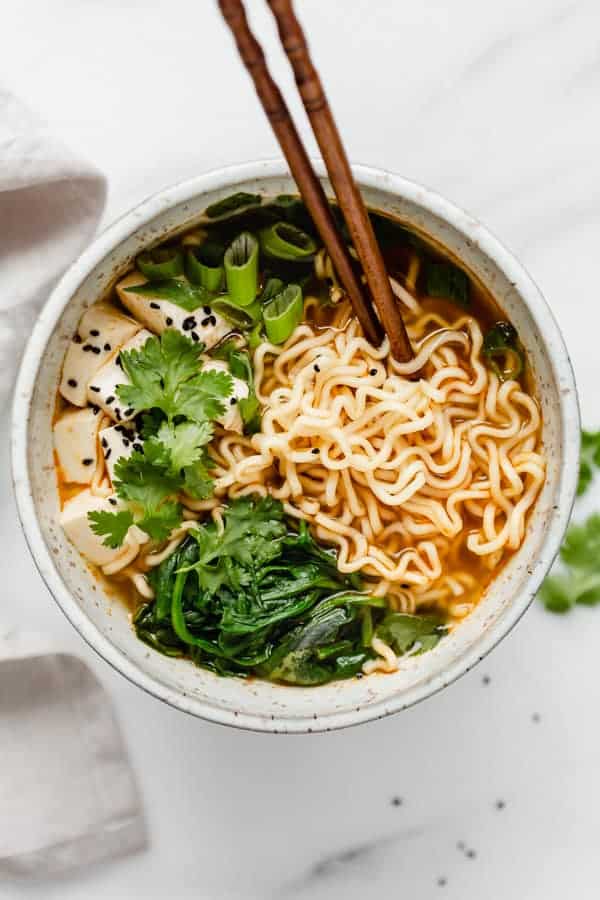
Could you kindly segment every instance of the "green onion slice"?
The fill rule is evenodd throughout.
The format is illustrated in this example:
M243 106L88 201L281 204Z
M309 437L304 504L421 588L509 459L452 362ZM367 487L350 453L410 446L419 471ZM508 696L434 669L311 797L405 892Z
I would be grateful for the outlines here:
M280 293L285 288L285 284L280 278L272 277L267 280L260 297L260 302L265 305Z
M522 373L524 366L524 355L519 342L517 331L511 323L504 321L500 321L485 335L483 346L483 353L491 370L495 373L501 382L517 379Z
M231 301L231 297L223 296L211 301L211 307L235 326L243 330L248 330L259 320L261 312L260 304L257 302L245 307L241 307Z
M288 222L280 221L260 230L259 237L262 251L269 257L291 261L297 261L310 260L318 250L317 244L310 235Z
M207 240L203 245L189 249L186 255L186 272L189 279L192 283L202 286L213 292L218 292L222 286L224 274L223 260L225 249L222 245Z
M241 307L246 307L253 303L258 293L258 277L259 245L257 239L250 232L244 232L237 236L224 254L224 265L229 297L232 302Z
M180 250L176 248L164 247L160 247L145 251L138 255L136 261L136 265L139 270L148 280L153 281L175 278L183 273L183 256Z
M263 308L263 318L268 339L271 343L278 344L285 342L303 318L303 301L302 290L299 285L290 284Z

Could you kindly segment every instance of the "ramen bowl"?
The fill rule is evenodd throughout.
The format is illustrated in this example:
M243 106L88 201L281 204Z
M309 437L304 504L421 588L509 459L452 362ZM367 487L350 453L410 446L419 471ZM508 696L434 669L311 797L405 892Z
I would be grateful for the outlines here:
M437 692L471 669L510 631L532 601L557 552L567 526L576 488L579 447L579 414L573 372L560 331L539 290L515 258L478 221L428 189L384 171L358 166L353 169L368 205L389 214L444 247L487 287L497 304L516 327L526 351L543 416L543 441L548 463L546 482L528 520L524 542L493 579L475 610L428 653L400 658L399 671L304 688L219 676L188 661L161 656L136 638L125 604L110 596L62 531L58 521L59 501L54 472L52 427L55 399L64 354L84 310L102 295L142 249L194 225L207 206L238 190L268 196L296 191L283 161L264 161L217 170L160 192L127 214L100 235L65 274L41 312L24 353L16 387L12 431L12 463L17 504L26 539L44 581L68 619L93 649L133 683L178 709L218 723L267 732L317 732L366 722L401 710ZM315 164L328 196L333 194L322 165Z

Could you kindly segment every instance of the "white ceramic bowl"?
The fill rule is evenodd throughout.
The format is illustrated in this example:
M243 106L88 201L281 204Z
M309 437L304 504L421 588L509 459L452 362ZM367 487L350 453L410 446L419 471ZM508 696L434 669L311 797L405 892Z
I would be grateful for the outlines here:
M124 606L107 597L57 524L58 500L53 470L51 421L63 355L82 313L142 248L193 223L208 205L240 189L269 196L294 192L295 187L282 161L265 161L218 170L160 192L110 226L70 268L52 294L41 313L26 348L16 386L12 438L13 473L17 503L25 535L39 571L60 607L85 640L109 663L144 690L182 710L219 723L269 732L304 732L328 730L375 719L400 710L440 690L480 661L521 617L535 595L556 554L568 522L576 487L579 446L579 415L573 373L565 345L553 317L535 284L511 254L476 220L433 192L387 172L361 167L354 169L367 203L425 231L456 254L486 284L519 333L531 363L543 412L543 438L548 460L547 480L530 519L524 544L499 574L474 612L430 653L403 660L397 673L343 681L315 688L300 688L216 676L185 661L162 657L135 638Z

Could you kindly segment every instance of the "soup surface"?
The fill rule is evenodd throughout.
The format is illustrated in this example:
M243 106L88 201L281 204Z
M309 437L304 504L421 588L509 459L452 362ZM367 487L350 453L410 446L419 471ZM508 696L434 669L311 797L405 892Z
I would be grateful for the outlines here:
M544 481L545 469L539 408L519 337L481 284L445 251L395 221L373 212L372 220L415 353L411 363L399 363L390 355L387 339L377 348L366 340L302 202L296 197L260 198L239 194L209 208L198 226L166 244L141 254L111 292L84 314L65 359L55 418L56 467L64 530L80 552L131 608L136 634L160 653L187 657L222 674L253 675L301 686L396 669L402 655L429 651L472 610L499 569L523 541L529 513Z

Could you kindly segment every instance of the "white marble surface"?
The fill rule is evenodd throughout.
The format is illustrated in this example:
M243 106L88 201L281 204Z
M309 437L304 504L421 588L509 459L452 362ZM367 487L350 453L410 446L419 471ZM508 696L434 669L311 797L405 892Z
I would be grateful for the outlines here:
M0 539L3 586L2 621L40 630L88 661L113 695L145 797L153 845L142 855L54 883L0 884L1 900L118 900L130 898L356 898L387 890L391 896L547 900L598 897L597 844L600 825L599 610L580 610L561 620L534 606L512 635L480 667L432 700L386 721L324 736L276 737L240 733L187 718L139 692L93 655L54 606L34 568L17 525L4 446L0 466ZM600 199L600 7L596 0L504 0L503 4L438 0L296 0L353 160L390 168L431 186L479 216L524 261L550 301L572 351L587 427L600 425L598 378ZM103 0L22 0L4 5L0 79L42 113L60 136L106 171L111 183L106 223L157 188L225 163L276 155L277 149L212 0ZM262 0L247 0L279 79L289 87L290 76ZM600 504L600 485L587 505Z

